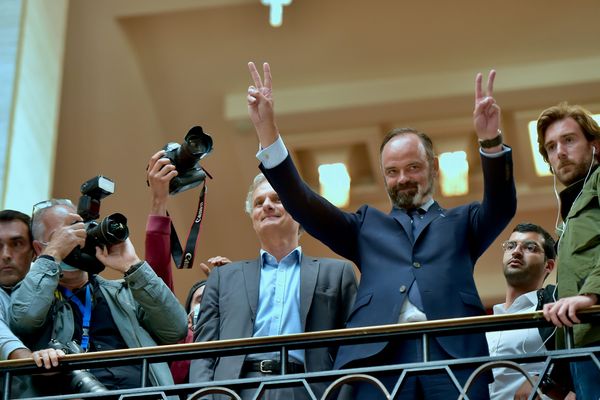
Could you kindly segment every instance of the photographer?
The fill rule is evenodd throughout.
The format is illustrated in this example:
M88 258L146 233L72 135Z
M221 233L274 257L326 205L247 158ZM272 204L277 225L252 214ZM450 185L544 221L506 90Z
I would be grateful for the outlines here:
M151 209L147 221L145 247L145 256L147 261L156 273L167 285L174 292L174 282L171 264L171 245L170 241L171 229L171 219L167 214L167 204L169 196L169 185L172 179L178 175L176 168L169 159L165 157L165 150L160 150L149 159L146 178L151 191ZM179 343L193 343L193 326L192 322L194 313L193 306L200 304L201 292L204 288L203 281L198 281L191 287L186 304L186 311L188 315L188 336ZM173 377L176 384L189 382L189 374L190 360L173 361L170 366ZM207 261L208 265L204 263L199 264L201 271L208 277L212 267L224 265L231 262L227 257L216 256L211 258Z
M146 262L140 261L130 240L96 250L96 258L106 267L124 274L124 280L109 280L66 264L63 260L77 247L84 247L86 236L85 226L71 201L54 199L35 205L32 219L33 243L37 258L27 275L15 290L11 303L11 328L33 349L46 348L51 338L65 345L74 340L85 351L98 351L149 346L175 343L186 335L187 328L185 311L163 281L159 279ZM108 389L124 389L140 387L141 365L128 365L91 369L91 373ZM155 386L173 384L172 378L166 363L150 363L149 384ZM72 392L65 375L65 384L44 385L46 389L50 387L61 393Z

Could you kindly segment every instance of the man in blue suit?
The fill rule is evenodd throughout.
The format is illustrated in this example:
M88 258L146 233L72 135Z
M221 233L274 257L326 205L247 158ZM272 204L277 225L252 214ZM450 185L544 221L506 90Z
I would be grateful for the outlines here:
M483 315L484 310L473 279L473 269L476 261L510 221L516 211L516 197L512 169L511 149L503 145L500 124L500 109L492 96L495 71L490 72L485 96L482 87L482 75L477 74L474 119L474 125L479 141L484 180L484 197L481 203L476 202L446 210L433 200L434 181L438 173L438 161L434 154L431 140L423 133L407 128L393 130L385 138L381 146L381 165L387 190L393 206L388 214L364 204L354 213L343 212L315 193L302 181L280 137L274 116L270 67L264 63L264 84L253 62L248 64L255 84L248 89L248 107L250 117L256 129L261 148L257 156L261 162L261 169L280 197L286 209L307 231L340 255L354 262L362 273L356 300L347 322L348 328ZM423 360L418 339L341 346L333 368L345 368L374 365L407 363ZM485 335L481 333L433 337L430 344L430 360L484 356L488 354ZM445 372L436 372L407 378L401 388L401 398L445 399L458 397L458 391ZM379 390L367 384L356 386L356 399L383 399ZM487 381L480 378L468 395L473 399L488 399ZM472 371L472 367L452 369L463 385ZM391 392L398 376L382 376L382 381Z

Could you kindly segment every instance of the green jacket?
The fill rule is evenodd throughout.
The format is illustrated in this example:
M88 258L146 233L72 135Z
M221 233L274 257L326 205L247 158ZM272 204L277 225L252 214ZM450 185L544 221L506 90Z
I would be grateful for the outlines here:
M152 346L159 344L174 344L187 335L187 317L186 312L170 290L154 272L148 264L144 263L134 272L119 280L109 280L96 276L101 291L108 304L113 319L128 347L133 348ZM65 344L72 339L74 330L74 319L72 310L68 302L57 291L60 273L58 264L45 258L38 258L32 265L30 271L12 293L10 321L11 329L34 350L47 347L49 336ZM164 363L150 363L149 378L153 386L172 385L173 381L168 365Z
M558 294L560 298L584 294L595 294L600 296L600 168L596 168L586 181L582 180L571 185L561 192L561 211L563 215L563 232L559 242L558 253ZM576 324L574 328L574 339L576 348L600 341L600 326L593 326L589 324ZM564 348L564 334L560 328L557 335L557 348Z

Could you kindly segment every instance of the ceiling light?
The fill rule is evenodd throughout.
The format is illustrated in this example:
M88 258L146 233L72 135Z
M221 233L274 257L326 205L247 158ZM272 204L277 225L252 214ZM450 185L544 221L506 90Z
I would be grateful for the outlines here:
M282 25L283 6L291 5L292 0L261 0L261 3L270 7L270 25L274 27L278 27Z
M469 189L468 182L468 175L469 167L465 151L455 151L453 152L447 152L439 154L440 178L441 193L447 197L464 195L468 193Z
M348 206L349 202L350 183L351 179L347 168L344 163L333 163L331 164L323 164L318 167L320 188L320 194L337 207L344 207Z

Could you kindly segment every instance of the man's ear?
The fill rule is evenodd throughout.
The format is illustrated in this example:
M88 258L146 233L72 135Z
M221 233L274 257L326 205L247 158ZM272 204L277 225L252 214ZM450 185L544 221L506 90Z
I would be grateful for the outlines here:
M545 270L547 274L550 274L554 269L556 264L554 259L547 259L546 261Z
M40 241L36 240L34 240L33 243L34 255L35 257L39 256L42 252L44 247Z
M439 159L438 157L434 157L433 162L433 166L434 174L435 178L438 178L439 174Z

